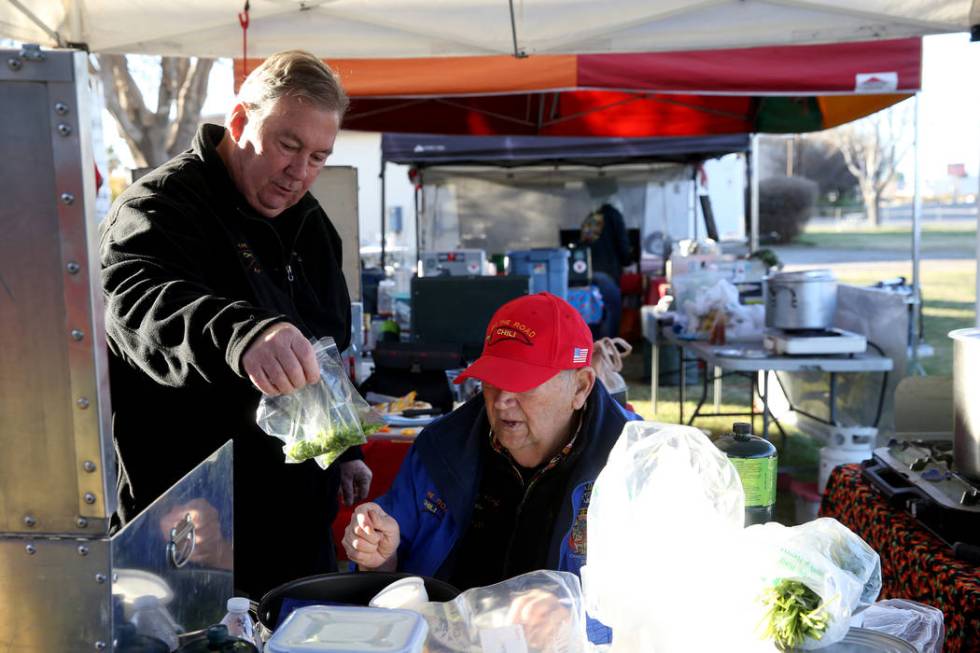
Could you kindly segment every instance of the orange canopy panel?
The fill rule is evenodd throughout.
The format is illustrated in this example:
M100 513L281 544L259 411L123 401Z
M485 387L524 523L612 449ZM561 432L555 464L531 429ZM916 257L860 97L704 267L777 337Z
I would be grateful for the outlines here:
M832 127L869 114L907 98L921 87L921 39L908 38L873 42L656 53L533 56L521 59L501 56L400 59L343 59L327 61L340 75L353 101L344 128L371 131L456 134L642 137L679 136L753 132L806 132ZM246 68L253 69L260 61L249 59ZM240 82L242 68L240 59L235 68Z

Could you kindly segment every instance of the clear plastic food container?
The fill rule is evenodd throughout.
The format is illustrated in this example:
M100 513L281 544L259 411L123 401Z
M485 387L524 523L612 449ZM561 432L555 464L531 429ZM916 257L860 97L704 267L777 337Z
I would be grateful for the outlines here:
M270 639L265 648L266 653L421 653L428 629L426 622L419 614L407 610L360 607L318 606L308 606L296 610L283 622Z

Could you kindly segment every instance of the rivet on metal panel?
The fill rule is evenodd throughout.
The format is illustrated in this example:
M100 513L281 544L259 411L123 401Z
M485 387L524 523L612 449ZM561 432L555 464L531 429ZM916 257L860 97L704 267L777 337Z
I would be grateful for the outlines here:
M57 129L60 135L66 137L72 134L72 130L71 126L65 123L58 123Z
M79 545L77 550L79 555L82 556L87 556L89 552L89 550L88 546L84 545Z
M77 341L81 341L84 337L84 331L77 329L73 329L71 332L71 337Z
M92 473L96 471L97 468L95 463L91 461L83 461L83 467L84 471L88 473Z
M95 642L95 646L96 650L101 651L106 650L107 646L107 644L103 641L100 640Z
M36 552L36 548L34 544L27 544L25 548L26 552L30 555L34 555Z
M80 409L87 409L90 404L89 400L84 397L80 397L76 402L76 403Z
M69 108L65 103L61 102L57 102L55 105L55 110L58 115L67 115L69 112Z
M76 262L72 261L67 263L66 267L67 271L71 274L77 274L80 270L80 265Z
M97 573L95 576L95 579L98 584L103 584L105 583L107 579L106 575L101 573Z
M36 524L36 519L30 515L26 515L23 520L24 524L28 527L34 527Z
M94 494L90 492L86 492L83 497L84 502L88 504L95 504L96 498Z
M82 528L86 528L88 524L88 522L86 518L82 517L77 517L76 522L77 527Z
M9 68L14 71L19 71L24 63L20 58L14 57L8 59L7 63Z
M75 196L71 193L66 192L61 194L61 199L66 205L70 205L74 202Z

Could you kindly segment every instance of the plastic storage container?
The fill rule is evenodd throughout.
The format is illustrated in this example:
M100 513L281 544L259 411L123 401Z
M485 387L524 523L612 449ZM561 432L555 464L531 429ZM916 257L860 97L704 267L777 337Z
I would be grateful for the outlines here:
M773 521L776 495L777 461L777 450L771 442L751 434L751 426L746 423L735 423L733 427L733 433L722 437L715 441L716 446L726 454L736 469L741 480L745 496L746 526Z
M547 291L563 299L567 299L570 251L566 248L541 248L543 249L517 250L508 252L509 264L508 274L525 275L530 277L530 293L535 293Z
M295 610L279 627L266 645L264 653L421 653L429 629L422 616L409 610L329 606L309 606Z

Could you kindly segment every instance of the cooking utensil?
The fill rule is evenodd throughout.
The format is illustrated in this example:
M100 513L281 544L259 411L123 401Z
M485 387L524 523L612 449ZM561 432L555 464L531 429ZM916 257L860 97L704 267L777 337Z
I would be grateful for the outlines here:
M830 270L808 270L793 272L781 272L769 275L764 279L766 302L766 326L770 328L793 330L825 329L831 326L836 309L837 283Z

